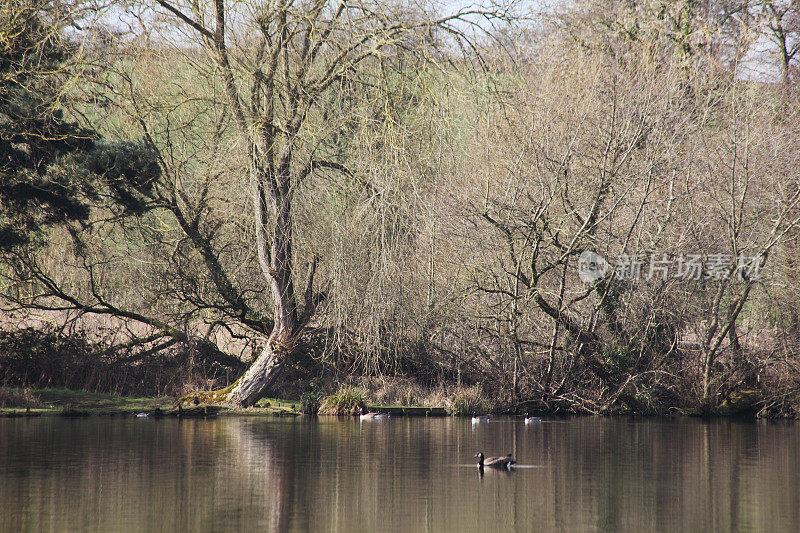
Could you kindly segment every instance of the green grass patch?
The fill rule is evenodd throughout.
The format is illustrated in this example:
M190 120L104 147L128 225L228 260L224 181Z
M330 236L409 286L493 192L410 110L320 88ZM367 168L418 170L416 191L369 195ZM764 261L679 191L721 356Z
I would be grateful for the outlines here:
M151 411L156 409L167 410L175 407L175 399L168 397L149 398L145 397L127 397L65 389L48 389L33 390L38 402L37 408L31 407L31 412L44 413L69 410L93 413L116 412L132 413L137 412ZM7 405L4 411L13 411L30 407L27 405Z

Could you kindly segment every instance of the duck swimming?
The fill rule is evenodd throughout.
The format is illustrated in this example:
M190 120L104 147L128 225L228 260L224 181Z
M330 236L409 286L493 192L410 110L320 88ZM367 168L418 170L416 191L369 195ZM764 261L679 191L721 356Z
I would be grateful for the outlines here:
M516 462L510 453L503 457L493 457L486 459L482 452L478 452L474 457L478 459L478 463L477 465L479 469L486 467L498 469L506 469L510 470Z
M477 416L472 416L471 420L473 424L479 423L482 422L489 422L491 417L487 416L479 416L475 415Z
M530 417L526 416L525 419L525 423L528 424L532 424L541 423L542 419L538 417Z

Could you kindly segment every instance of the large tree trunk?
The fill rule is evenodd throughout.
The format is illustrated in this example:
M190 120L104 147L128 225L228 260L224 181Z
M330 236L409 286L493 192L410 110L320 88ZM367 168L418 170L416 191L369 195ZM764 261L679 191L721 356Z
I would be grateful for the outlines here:
M273 334L260 355L236 384L234 388L229 394L227 399L229 404L248 408L265 395L268 390L274 385L282 373L286 361L291 355L292 348L290 339L276 339Z
M252 190L256 222L256 243L259 261L264 275L270 281L274 311L274 326L266 346L248 370L238 381L228 396L228 404L249 407L266 394L280 376L287 360L293 353L296 339L302 327L298 314L292 272L292 231L291 198L288 163L291 153L287 149L284 159L287 164L283 165L277 181L281 186L272 189L272 207L275 213L274 234L268 249L264 227L266 221L265 212L267 202L263 180L269 178L254 170ZM309 284L313 283L313 269L309 277Z
M293 284L291 278L291 264L284 252L291 248L290 243L279 244L286 240L286 234L279 239L277 230L273 245L270 277L274 308L274 328L263 351L237 383L228 396L228 402L233 405L248 407L265 395L274 384L282 372L285 361L292 356L299 328ZM276 250L282 246L283 250Z

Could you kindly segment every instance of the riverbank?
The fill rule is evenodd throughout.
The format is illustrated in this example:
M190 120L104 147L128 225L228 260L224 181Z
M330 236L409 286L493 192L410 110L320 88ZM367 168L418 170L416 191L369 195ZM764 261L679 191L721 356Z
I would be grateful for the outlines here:
M305 398L298 400L275 398L264 398L251 408L234 408L217 402L194 400L195 395L179 398L166 396L154 397L132 397L56 388L30 389L0 387L0 417L52 416L75 417L91 416L150 417L205 417L228 416L300 416L309 413ZM347 410L327 411L323 408L318 414L355 415L361 411L383 413L395 416L414 416L431 417L454 416L470 416L475 413L467 411L453 411L453 405L430 406L371 403L365 400L355 403ZM755 413L731 404L726 404L716 412L704 412L696 409L674 410L667 416L756 418ZM753 399L743 396L736 399L748 405ZM516 412L498 412L493 414L520 415ZM313 409L311 414L316 414L318 409Z
M781 377L765 371L754 381L751 375L730 375L731 386L716 385L717 392L706 399L688 377L673 386L639 387L630 383L618 388L606 388L584 371L576 368L570 385L564 382L553 390L520 386L516 393L500 373L467 371L459 375L431 375L432 361L424 360L400 373L381 375L357 373L346 365L310 357L287 369L272 395L279 398L290 398L284 404L299 412L341 415L356 414L362 407L367 409L403 407L400 411L419 408L424 412L466 416L480 413L552 416L596 414L600 415L687 416L792 419L800 416L800 382L790 375ZM202 406L224 404L225 393L240 374L211 363L179 347L161 354L140 358L124 350L111 353L109 346L78 335L64 335L52 330L38 331L28 328L0 334L0 408L0 412L27 413L77 412L126 413L175 410L175 398L188 399L182 407L196 410L195 397ZM54 398L47 391L52 390L90 391L105 399L88 402L74 393ZM273 409L267 406L266 410L223 411L247 414L283 414L287 409ZM3 401L3 391L17 389L17 401ZM167 398L165 406L149 398ZM121 402L117 398L143 399L144 403L126 400ZM608 368L620 370L610 358ZM45 390L40 401L33 397ZM319 404L310 410L308 402Z
M39 416L126 416L153 417L199 417L222 416L301 416L301 401L275 398L269 398L259 401L257 406L245 409L210 403L179 402L179 398L167 397L130 397L63 389L36 389L2 388L0 394L4 400L0 405L0 417ZM367 411L384 413L396 416L448 416L445 407L436 407L368 404L364 406Z

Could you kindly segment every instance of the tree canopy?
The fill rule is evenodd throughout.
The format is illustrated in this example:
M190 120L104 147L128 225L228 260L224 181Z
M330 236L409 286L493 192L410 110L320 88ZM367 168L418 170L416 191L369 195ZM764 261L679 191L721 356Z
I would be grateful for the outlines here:
M71 154L82 153L91 149L97 136L94 132L66 119L59 102L70 71L70 59L75 51L64 38L58 21L44 21L43 2L13 2L5 2L0 12L0 249L28 242L42 227L56 223L86 220L89 214L87 200L93 193L93 186L86 173L78 171L65 157Z

